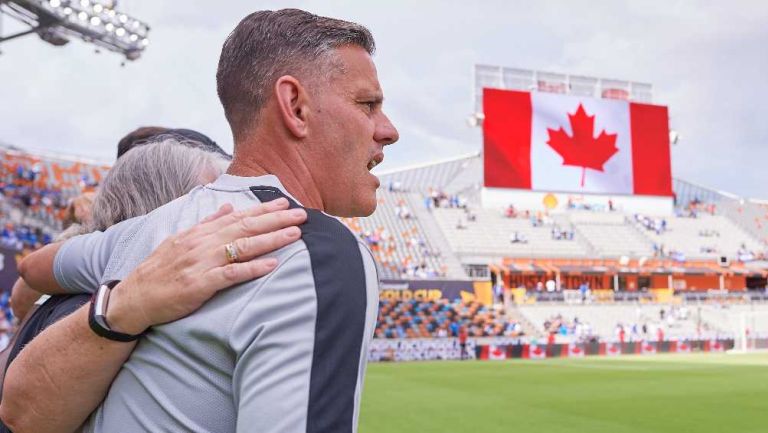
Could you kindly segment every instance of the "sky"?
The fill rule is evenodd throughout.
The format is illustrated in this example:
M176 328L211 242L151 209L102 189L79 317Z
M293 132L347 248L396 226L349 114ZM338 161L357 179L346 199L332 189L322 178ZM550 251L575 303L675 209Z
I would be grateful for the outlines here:
M23 148L83 156L111 163L119 138L142 124L192 128L208 134L229 151L232 147L231 135L215 92L215 74L221 44L240 19L255 10L294 7L363 24L371 30L377 41L375 60L386 99L384 109L400 131L400 142L388 148L381 169L386 170L482 150L482 129L469 127L465 119L472 113L473 64L487 64L652 83L655 103L669 107L671 126L682 138L672 149L673 177L750 197L768 198L768 174L761 162L768 159L768 3L762 0L710 1L473 1L261 1L225 0L194 2L163 0L121 0L117 8L150 24L150 45L139 60L122 65L123 57L75 39L65 47L53 47L33 35L0 44L0 142ZM21 28L7 16L2 19L4 35Z

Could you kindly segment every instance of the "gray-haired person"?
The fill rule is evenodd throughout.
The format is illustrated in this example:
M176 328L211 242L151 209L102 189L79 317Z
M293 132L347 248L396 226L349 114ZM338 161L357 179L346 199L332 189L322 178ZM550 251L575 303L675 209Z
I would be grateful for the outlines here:
M276 251L277 268L265 277L251 280L218 294L189 317L146 330L154 322L129 308L132 293L142 284L124 285L128 280L115 284L107 315L122 336L147 332L115 378L105 400L88 420L85 431L306 432L355 432L367 354L377 312L378 280L372 255L341 222L329 216L368 216L375 210L378 179L369 171L383 160L383 148L399 139L397 131L382 110L383 95L371 57L375 44L368 30L356 24L293 10L255 12L244 19L228 37L221 52L217 77L218 92L235 141L234 156L227 175L141 218L117 243L118 256L111 258L103 280L124 278L167 236L185 229L222 204L231 202L235 209L284 197L293 208L306 207L308 221L301 226L302 239ZM84 369L75 355L51 353L48 361L61 371ZM62 381L39 388L45 392L78 387L73 381ZM236 262L240 257L237 247L215 252ZM39 374L33 367L24 373Z
M156 135L140 140L142 144L130 143L134 148L146 144L153 144L151 148L131 157L125 163L119 156L111 175L104 181L109 183L106 187L102 187L99 196L99 202L94 209L92 193L87 193L87 218L75 222L56 239L62 240L78 234L101 230L131 217L142 215L188 192L196 186L212 181L225 171L231 158L212 142L208 144L198 141L208 137L194 131L152 127L148 128ZM12 289L11 305L14 315L22 321L26 313L39 297L40 293L29 288L20 278ZM172 131L189 131L189 139ZM121 141L123 154L132 148ZM86 194L74 199L82 201ZM195 150L187 152L186 147ZM165 150L161 145L169 145Z
M62 234L61 239L95 231L91 236L75 238L71 242L51 244L22 261L22 275L38 290L55 296L43 303L22 325L7 355L8 364L18 367L19 375L11 373L1 407L4 420L16 431L71 431L81 424L101 400L117 370L135 344L119 343L112 346L83 325L83 316L87 316L87 309L66 318L83 303L82 295L63 295L91 290L98 286L120 234L131 225L130 219L145 214L220 176L228 164L228 160L217 153L202 150L174 137L159 138L121 157L109 171L95 197L92 217L86 225L73 225ZM205 254L189 255L185 245L192 238L208 248L221 248L238 237L242 237L240 251L245 256L260 256L291 242L286 233L299 237L295 225L304 221L284 211L289 206L287 201L260 205L238 215L232 213L232 206L225 206L194 229L168 239L142 266L150 268L151 272L134 272L134 277L144 277L140 290L136 290L134 307L153 317L158 317L152 309L164 301L172 301L179 307L188 302L187 308L196 308L219 290L238 282L263 275L272 270L276 263L270 258L233 265ZM25 376L25 365L31 362L45 367L45 354L38 355L38 348L73 354L88 367L86 371L69 370L65 379L75 381L66 397L58 394L63 390L38 393L35 382L56 378L44 376ZM66 267L66 260L88 260L73 273L55 273L51 263L59 250L63 253L59 263ZM230 266L243 266L251 269L236 269L228 278L202 279L203 272L210 274ZM198 284L178 287L175 272L185 271ZM67 254L67 249L87 249L96 248L90 256ZM177 319L192 311L180 310L154 323ZM207 236L201 236L200 230L213 225L221 228L215 232L207 229ZM238 229L246 218L251 222L249 230ZM49 332L44 329L60 320ZM189 261L179 261L186 254ZM252 217L263 213L261 220ZM37 416L42 409L46 416ZM18 364L13 363L21 353Z

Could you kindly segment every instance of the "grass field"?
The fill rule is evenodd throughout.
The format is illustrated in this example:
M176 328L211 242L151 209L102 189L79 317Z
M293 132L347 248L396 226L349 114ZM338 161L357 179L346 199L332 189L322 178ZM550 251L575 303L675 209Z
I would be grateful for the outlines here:
M657 432L725 432L729 433L768 432L768 354L729 355L725 354L674 355L602 357L573 359L447 362L369 363L360 422L360 433L493 432L599 432L622 433Z

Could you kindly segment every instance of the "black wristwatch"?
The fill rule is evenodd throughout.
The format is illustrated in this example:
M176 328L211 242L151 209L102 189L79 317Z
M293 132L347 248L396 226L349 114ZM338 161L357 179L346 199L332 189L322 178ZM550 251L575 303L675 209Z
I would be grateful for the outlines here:
M91 329L98 335L109 340L121 342L129 342L134 341L141 337L144 333L134 335L118 332L111 329L106 319L109 298L112 290L121 280L112 280L100 286L93 295L90 302L89 317L89 324Z

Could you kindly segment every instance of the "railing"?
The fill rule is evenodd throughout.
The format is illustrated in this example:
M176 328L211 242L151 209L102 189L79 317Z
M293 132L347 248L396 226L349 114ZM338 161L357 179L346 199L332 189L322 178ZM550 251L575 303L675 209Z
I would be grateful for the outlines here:
M650 303L657 302L658 298L653 292L632 292L614 291L610 297L602 296L600 291L592 292L586 296L586 299L566 299L564 292L543 292L527 291L527 297L535 299L537 303ZM677 292L673 295L685 303L711 303L715 302L726 303L768 302L768 292L762 291L724 292L719 290L714 290L707 292Z

